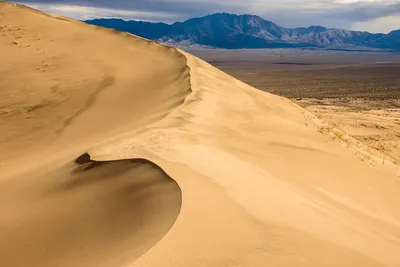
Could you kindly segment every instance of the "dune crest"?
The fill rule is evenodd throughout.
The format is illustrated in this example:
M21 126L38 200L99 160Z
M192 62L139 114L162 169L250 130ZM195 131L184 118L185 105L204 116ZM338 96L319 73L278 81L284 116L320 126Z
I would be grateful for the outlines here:
M264 266L266 261L283 266L395 266L399 263L395 255L400 245L395 237L399 235L399 210L396 206L398 180L392 172L373 169L329 136L317 130L303 109L293 104L287 99L257 91L225 74L204 62L182 51L188 59L193 93L186 98L184 105L140 134L118 138L108 144L88 150L94 159L144 157L156 163L178 182L183 191L183 206L177 223L165 237L133 266L173 265L178 266L202 266L203 262L197 262L197 254L212 256L210 262L234 262L241 266ZM198 198L207 195L208 205ZM172 250L175 258L170 258L166 252ZM184 238L194 232L194 239ZM193 215L193 207L198 207Z
M0 21L5 21L0 40L0 56L7 59L0 70L10 78L0 80L0 119L5 123L0 140L3 149L0 186L1 206L0 240L7 243L0 246L0 266L139 266L400 266L400 231L399 182L393 171L372 169L350 151L314 127L304 110L284 98L259 91L229 76L190 54L123 33L91 26L5 3L0 3ZM52 191L55 202L38 197L34 194L55 186L59 188L78 189L70 194ZM60 244L46 254L43 249L54 241L49 237L57 237ZM77 232L65 234L63 226L72 222L77 225ZM112 230L106 226L120 219L122 223ZM79 167L72 164L79 155L85 155L76 162L87 164ZM93 210L87 205L88 201L101 204ZM87 244L86 250L76 248L73 244ZM82 225L76 219L86 217ZM33 202L36 208L30 211ZM38 238L48 235L49 239Z

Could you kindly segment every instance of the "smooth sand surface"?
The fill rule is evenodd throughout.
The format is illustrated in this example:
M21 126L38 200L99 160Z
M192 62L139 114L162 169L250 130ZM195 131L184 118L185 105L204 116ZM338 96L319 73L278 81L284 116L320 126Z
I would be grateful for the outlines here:
M356 149L334 139L328 132L319 130L318 122L312 115L287 99L259 91L229 76L190 54L124 33L99 28L68 19L45 14L22 6L0 2L0 267L19 266L45 267L64 266L142 266L146 267L165 266L260 266L400 266L400 182L394 170L385 166L370 167Z

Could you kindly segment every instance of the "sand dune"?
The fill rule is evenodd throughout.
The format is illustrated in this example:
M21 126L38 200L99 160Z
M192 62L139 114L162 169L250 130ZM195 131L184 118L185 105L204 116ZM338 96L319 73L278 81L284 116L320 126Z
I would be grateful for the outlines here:
M315 122L303 109L286 99L259 91L242 83L189 54L123 33L98 28L64 18L52 16L17 5L0 3L0 124L0 266L279 266L400 266L400 232L399 181L394 171L384 166L372 168L358 157L353 148L349 149L315 126Z
M143 254L165 235L172 226L179 213L181 202L181 193L178 185L154 164L138 160L125 160L117 162L101 163L86 163L78 167L66 166L37 177L26 176L1 186L1 208L2 212L0 250L1 266L119 266Z

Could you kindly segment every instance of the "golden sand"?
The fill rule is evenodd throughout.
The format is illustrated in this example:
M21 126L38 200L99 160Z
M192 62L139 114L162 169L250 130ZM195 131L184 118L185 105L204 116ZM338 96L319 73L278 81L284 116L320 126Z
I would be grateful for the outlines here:
M72 266L76 267L141 266L147 267L276 266L400 266L400 182L391 168L372 168L350 149L316 127L312 117L304 110L287 99L259 91L229 76L190 54L124 33L92 26L69 19L50 15L21 6L0 2L0 267L24 266L37 267Z

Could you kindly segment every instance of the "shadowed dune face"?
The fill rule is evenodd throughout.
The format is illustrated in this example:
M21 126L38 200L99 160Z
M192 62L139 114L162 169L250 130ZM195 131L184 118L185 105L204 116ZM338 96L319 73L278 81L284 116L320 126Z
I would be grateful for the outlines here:
M179 213L181 205L181 192L179 186L157 166L145 160L124 160L109 162L97 162L85 161L68 166L64 166L41 177L26 177L0 186L0 266L16 266L48 267L61 266L118 266L143 254L164 236L173 225Z
M77 266L120 266L137 258L157 243L170 229L178 216L181 205L181 192L177 183L155 164L144 160L130 160L93 162L86 153L73 162L80 153L126 131L136 131L165 117L182 104L186 96L191 93L189 71L185 57L175 49L167 47L120 32L93 27L77 21L53 16L18 5L0 2L0 151L0 266L30 266L34 267Z

